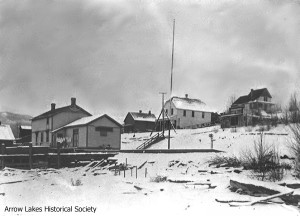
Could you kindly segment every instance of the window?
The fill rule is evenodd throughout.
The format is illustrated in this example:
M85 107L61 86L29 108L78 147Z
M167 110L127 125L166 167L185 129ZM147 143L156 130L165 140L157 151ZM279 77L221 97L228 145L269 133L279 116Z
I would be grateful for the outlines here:
M267 102L268 101L268 97L266 96L264 96L264 101Z
M192 117L194 117L194 111L192 111Z
M46 123L48 126L49 122L49 117L47 117Z
M173 111L174 111L172 107L171 111L171 115L173 115Z
M79 130L77 129L73 129L73 147L77 147L79 143Z
M108 132L113 132L113 128L109 127L106 127L100 126L95 128L96 131L100 131L100 136L107 136L108 134Z
M205 118L205 114L206 113L202 112L202 118Z
M168 109L167 110L166 108L165 113L168 114Z
M186 110L183 110L183 116L186 116Z
M43 143L43 132L41 132L41 143Z
M36 140L36 145L38 142L38 132L35 132Z
M49 142L49 131L46 131L46 142Z

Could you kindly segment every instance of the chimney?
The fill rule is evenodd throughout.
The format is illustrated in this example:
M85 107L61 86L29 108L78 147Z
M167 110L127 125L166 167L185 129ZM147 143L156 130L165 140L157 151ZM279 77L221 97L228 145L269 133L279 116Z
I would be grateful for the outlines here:
M74 106L76 105L76 98L73 98L72 96L71 101L71 105Z
M139 113L142 113L142 110L139 110Z
M151 110L147 113L150 115L151 115Z
M185 98L188 98L188 94L185 94Z
M55 110L55 106L56 104L55 103L51 103L51 111Z
M251 101L253 98L253 89L251 89Z

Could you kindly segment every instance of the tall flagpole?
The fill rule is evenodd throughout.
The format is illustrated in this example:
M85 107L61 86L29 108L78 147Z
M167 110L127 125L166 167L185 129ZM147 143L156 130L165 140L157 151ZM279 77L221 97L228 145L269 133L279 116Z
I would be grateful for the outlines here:
M169 101L170 115L169 123L168 140L168 149L170 149L170 137L171 121L172 114L171 111L171 104L173 83L173 73L174 57L174 44L175 28L175 18L173 21L173 32L172 49L172 53L171 70L171 75L170 92L170 97Z

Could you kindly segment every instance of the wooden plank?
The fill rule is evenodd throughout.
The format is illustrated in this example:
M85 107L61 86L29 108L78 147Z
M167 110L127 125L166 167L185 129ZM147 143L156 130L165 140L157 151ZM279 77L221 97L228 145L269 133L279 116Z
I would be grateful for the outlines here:
M275 198L287 195L289 195L293 194L294 191L289 191L291 192L284 192L280 193L265 197L260 197L255 199L250 202L246 202L242 203L238 202L232 202L228 204L231 206L235 206L233 207L242 206L251 206L255 204L267 201L272 199Z

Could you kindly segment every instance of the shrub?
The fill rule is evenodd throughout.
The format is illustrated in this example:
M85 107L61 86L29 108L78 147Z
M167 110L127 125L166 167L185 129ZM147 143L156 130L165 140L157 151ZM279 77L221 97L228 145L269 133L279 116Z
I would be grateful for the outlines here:
M242 154L242 162L245 168L252 170L253 170L253 174L261 180L266 180L277 181L282 179L284 174L284 171L285 167L280 164L280 158L277 149L271 147L265 144L263 132L262 134L261 132L260 139L254 142L254 147L253 151L248 150Z
M158 183L167 181L167 176L165 176L157 175L157 176L150 179L151 182L155 182Z
M290 128L293 134L293 139L290 146L292 153L295 158L295 173L297 178L300 178L300 124L298 123L296 124L294 124L290 125Z
M222 156L216 155L216 156L208 161L209 165L214 165L218 166L223 165L229 167L240 167L241 165L241 161L235 156Z

